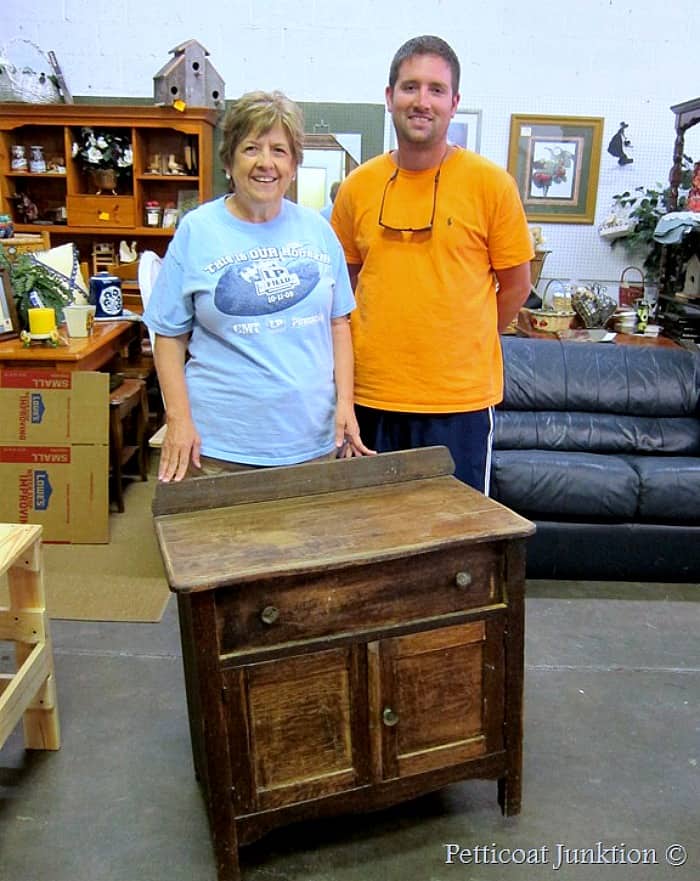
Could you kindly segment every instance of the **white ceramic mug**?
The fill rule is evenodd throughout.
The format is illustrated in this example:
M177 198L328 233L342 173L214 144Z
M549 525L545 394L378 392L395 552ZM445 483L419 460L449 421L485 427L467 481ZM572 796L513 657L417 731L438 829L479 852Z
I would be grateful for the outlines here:
M72 304L64 307L63 311L69 337L87 337L91 331L95 313L95 305L82 305Z

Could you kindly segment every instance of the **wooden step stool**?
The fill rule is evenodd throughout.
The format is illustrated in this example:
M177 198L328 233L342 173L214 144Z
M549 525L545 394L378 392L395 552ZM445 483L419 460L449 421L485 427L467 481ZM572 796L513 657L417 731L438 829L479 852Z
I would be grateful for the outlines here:
M37 525L21 525L0 523L0 577L6 573L9 589L9 606L0 608L0 639L15 643L16 672L0 674L0 749L20 720L23 719L25 747L29 749L44 749L57 750L60 746L60 729L57 703L52 649L43 582L41 535L43 526Z
M110 395L110 423L109 435L110 457L110 471L112 487L112 496L120 513L124 511L123 486L125 477L124 466L134 458L137 463L139 476L142 481L146 481L148 474L148 454L147 431L149 414L145 380L134 378L126 378Z

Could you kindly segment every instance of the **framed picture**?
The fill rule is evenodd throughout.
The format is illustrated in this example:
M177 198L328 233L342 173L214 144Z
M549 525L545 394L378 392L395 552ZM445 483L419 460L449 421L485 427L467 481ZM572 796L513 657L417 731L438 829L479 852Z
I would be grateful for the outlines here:
M458 109L449 125L447 136L449 142L463 147L476 153L480 153L481 121L482 114L480 110Z
M5 268L0 268L0 340L2 340L19 337L20 331L20 327L9 273Z
M478 153L480 149L482 110L458 109L449 126L447 136L449 142ZM384 134L384 148L385 152L396 148L397 144L395 131L391 114L387 109L385 113Z
M516 180L528 220L541 222L593 224L595 212L604 119L597 117L575 117L511 115L508 161L508 170Z

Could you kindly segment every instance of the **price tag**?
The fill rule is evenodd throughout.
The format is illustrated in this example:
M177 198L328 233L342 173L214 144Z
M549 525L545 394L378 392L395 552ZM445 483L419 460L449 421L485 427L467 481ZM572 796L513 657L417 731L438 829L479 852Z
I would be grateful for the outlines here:
M98 220L101 221L109 221L110 217L110 216L109 212L103 211L101 211L98 215Z

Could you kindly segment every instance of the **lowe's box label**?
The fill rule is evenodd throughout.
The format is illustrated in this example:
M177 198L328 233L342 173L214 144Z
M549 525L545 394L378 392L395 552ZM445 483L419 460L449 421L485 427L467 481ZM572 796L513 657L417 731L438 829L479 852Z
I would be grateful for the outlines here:
M40 393L32 393L30 396L30 420L32 424L38 425L42 422L46 408L44 404L43 398Z
M53 491L48 471L43 469L29 470L19 475L19 498L18 503L19 523L29 523L29 516L31 511L44 511L48 509Z

